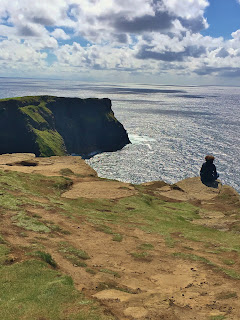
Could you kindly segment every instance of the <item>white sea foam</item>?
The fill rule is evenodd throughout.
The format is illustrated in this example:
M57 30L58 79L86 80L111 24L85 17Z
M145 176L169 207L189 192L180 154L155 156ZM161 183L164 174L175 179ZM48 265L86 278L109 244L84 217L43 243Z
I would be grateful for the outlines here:
M129 140L130 140L132 144L144 144L149 145L146 143L152 141L150 142L156 141L156 140L150 137L146 136L142 136L135 134L129 134Z

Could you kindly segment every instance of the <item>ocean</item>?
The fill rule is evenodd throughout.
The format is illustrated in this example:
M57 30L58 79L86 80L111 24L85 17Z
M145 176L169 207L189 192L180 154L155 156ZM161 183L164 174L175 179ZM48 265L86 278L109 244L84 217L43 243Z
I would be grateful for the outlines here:
M106 97L112 99L112 108L116 117L124 126L132 143L117 152L110 152L99 154L86 161L96 170L99 176L137 184L157 180L163 180L168 183L174 183L188 177L198 176L200 168L207 153L215 156L215 164L222 183L230 185L240 193L240 87L206 86L176 86L137 84L130 84L118 85L103 83L84 83L79 81L26 79L12 78L0 78L0 98L29 95L50 95L85 98L94 97L101 98Z

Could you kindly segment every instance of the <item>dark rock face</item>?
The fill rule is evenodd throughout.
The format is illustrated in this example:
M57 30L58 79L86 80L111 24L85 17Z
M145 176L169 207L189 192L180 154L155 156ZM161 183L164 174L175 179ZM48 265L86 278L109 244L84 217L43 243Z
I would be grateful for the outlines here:
M66 154L78 154L85 158L87 158L94 154L106 151L115 151L120 149L130 142L126 131L120 122L115 118L111 108L111 101L108 99L94 99L64 98L49 96L37 96L35 97L25 97L0 100L0 154L21 152L30 153L34 153L38 156L65 155Z

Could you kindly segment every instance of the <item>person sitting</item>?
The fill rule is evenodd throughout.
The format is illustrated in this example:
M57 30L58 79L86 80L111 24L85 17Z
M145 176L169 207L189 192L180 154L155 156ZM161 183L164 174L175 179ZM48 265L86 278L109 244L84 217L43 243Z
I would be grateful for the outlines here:
M203 164L200 171L200 175L202 183L208 186L215 186L217 178L219 177L219 174L217 173L216 166L213 164L214 158L215 160L214 156L210 155L207 155L205 158L206 162L204 163Z

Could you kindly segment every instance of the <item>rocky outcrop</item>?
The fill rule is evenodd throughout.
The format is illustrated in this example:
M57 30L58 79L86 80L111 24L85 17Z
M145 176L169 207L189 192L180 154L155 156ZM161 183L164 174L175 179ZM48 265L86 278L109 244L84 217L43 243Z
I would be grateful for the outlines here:
M122 125L115 117L111 107L111 101L108 99L93 99L65 98L50 96L36 96L32 97L26 97L6 99L0 100L0 154L21 152L29 153L33 153L37 156L45 156L75 154L81 155L83 158L87 158L94 154L109 151L115 151L120 149L130 142L126 131Z

